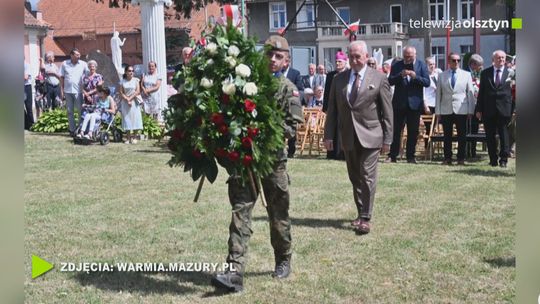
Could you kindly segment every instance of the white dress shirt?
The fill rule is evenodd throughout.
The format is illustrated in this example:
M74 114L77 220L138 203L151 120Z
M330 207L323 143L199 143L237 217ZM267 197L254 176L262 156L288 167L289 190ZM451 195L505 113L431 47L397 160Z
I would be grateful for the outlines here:
M64 61L61 67L60 71L60 75L64 77L64 92L67 93L78 94L82 92L82 79L85 73L89 71L88 68L87 63L81 60L78 60L77 64L73 64L69 58L68 60Z
M494 70L493 71L493 78L494 84L496 84L496 80L497 70L500 70L500 76L499 74L501 85L505 80L501 79L504 72L505 67L503 66L500 68L496 68L498 67L493 66Z
M350 98L352 87L354 83L355 79L355 75L356 71L355 70L351 70L349 81L347 87L347 94L348 98ZM360 87L362 83L363 82L365 73L366 71L367 65L366 65L358 72L359 74L360 80Z

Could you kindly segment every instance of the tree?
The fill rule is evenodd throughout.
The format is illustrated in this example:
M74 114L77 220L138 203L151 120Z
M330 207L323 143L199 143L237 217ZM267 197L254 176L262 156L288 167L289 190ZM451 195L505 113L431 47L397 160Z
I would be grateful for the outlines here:
M179 18L183 15L184 18L190 18L191 14L193 10L197 11L201 9L206 5L212 3L225 4L238 2L235 0L172 0L174 8L177 13L176 18L180 19ZM128 8L132 0L108 0L109 7L114 8ZM92 0L94 1L104 3L105 0Z

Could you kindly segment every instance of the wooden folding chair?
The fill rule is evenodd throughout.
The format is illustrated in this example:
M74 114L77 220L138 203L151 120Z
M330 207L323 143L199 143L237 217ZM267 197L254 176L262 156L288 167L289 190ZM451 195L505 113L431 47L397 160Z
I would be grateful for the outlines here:
M308 143L309 138L310 134L314 131L316 123L316 118L321 109L313 108L304 108L303 112L304 116L304 123L298 127L297 132L297 143L300 149L300 155L302 155L305 148L306 143Z

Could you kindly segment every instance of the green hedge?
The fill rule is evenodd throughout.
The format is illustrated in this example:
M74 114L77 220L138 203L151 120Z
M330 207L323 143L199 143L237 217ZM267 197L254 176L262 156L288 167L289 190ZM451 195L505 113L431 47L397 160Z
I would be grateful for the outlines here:
M56 109L51 111L43 113L35 124L31 128L32 132L51 133L68 132L69 126L67 115L67 110ZM153 119L150 115L142 112L143 126L142 134L144 134L146 138L154 139L161 138L164 132L164 129L158 125L157 121ZM117 128L122 130L121 123L122 120L120 115L116 115L114 123ZM75 119L78 120L78 113L75 113Z

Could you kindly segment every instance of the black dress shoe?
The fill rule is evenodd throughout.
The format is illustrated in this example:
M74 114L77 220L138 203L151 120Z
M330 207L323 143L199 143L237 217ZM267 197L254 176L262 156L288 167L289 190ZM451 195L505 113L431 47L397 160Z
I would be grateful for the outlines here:
M450 159L445 159L444 161L443 159L442 165L452 165L452 160Z
M501 161L499 165L501 168L507 168L507 162L503 161Z
M275 270L272 274L272 277L280 279L283 279L289 276L291 270L290 261L286 260L285 260L276 264Z
M497 167L498 165L498 163L496 162L490 162L489 165L493 167Z
M230 292L239 292L243 290L243 276L237 272L233 272L227 271L228 272L220 273L216 274L211 280L212 285L218 288L224 289Z
M412 158L411 159L407 159L407 163L416 164L417 164L417 163L416 159Z
M395 163L397 162L396 158L388 157L384 160L384 163Z

